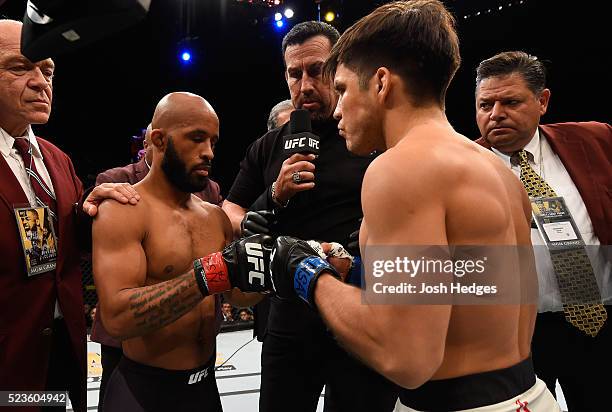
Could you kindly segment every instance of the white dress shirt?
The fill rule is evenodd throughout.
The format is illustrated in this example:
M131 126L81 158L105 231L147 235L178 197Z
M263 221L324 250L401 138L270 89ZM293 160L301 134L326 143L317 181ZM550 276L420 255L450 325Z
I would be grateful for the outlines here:
M591 262L603 300L604 304L612 304L612 262L607 258L604 248L599 246L600 242L594 232L591 220L585 205L579 192L558 155L552 149L546 139L541 137L537 128L534 136L524 148L528 153L530 166L547 182L557 195L563 197L586 245L586 250ZM563 311L562 303L557 281L552 262L545 242L538 230L531 228L531 239L534 246L539 285L539 301L538 312ZM511 157L493 148L494 153L520 178L520 165L511 163Z
M0 151L20 184L27 197L31 207L36 207L35 193L33 189L22 158L18 151L13 147L15 138L0 127ZM30 126L28 126L25 136L16 137L28 139L31 143L32 149L32 157L38 174L54 195L55 194L52 182L43 161L43 156L37 141ZM61 317L61 311L56 300L55 311L55 318Z

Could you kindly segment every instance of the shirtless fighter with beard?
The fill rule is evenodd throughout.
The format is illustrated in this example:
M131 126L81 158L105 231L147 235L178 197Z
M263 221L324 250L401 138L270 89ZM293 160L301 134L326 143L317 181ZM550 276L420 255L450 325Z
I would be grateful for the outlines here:
M161 99L156 108L152 122L151 141L153 148L153 165L147 177L134 186L142 198L136 206L125 207L117 202L103 202L93 226L93 254L94 276L100 302L101 319L109 333L122 341L123 357L108 383L104 403L104 410L154 411L191 410L222 411L214 374L215 340L221 318L219 298L210 295L224 292L233 305L248 306L257 294L247 294L231 287L254 291L269 289L252 269L263 271L269 260L267 248L250 249L249 237L223 248L233 239L230 221L220 208L200 200L192 193L202 190L208 178L215 143L219 140L219 121L211 105L201 97L188 93L172 93Z

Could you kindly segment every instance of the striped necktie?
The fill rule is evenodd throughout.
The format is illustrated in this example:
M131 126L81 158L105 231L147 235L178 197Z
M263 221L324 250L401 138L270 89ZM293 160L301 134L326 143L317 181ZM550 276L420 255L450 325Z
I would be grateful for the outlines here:
M607 319L607 313L602 303L601 297L592 267L584 246L575 249L559 251L551 251L551 259L558 282L566 320L581 331L590 336L595 337ZM556 193L544 179L536 173L529 163L527 152L523 148L512 157L518 158L520 167L520 178L530 198L557 197Z
M34 192L36 201L36 206L41 207L48 206L50 215L52 219L56 236L59 234L58 230L57 207L56 198L52 191L47 186L40 176L33 160L32 151L32 147L29 139L21 138L15 138L14 147L21 156L23 160L26 171L30 181L31 186Z

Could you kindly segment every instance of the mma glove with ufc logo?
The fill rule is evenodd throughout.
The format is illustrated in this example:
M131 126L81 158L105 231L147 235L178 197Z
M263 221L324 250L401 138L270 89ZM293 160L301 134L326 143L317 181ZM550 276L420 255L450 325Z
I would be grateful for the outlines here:
M217 252L195 260L193 264L196 281L203 296L211 295L228 291L235 287L244 292L267 292L273 290L270 274L270 258L273 244L273 240L270 236L259 234L236 240L224 248L222 252Z

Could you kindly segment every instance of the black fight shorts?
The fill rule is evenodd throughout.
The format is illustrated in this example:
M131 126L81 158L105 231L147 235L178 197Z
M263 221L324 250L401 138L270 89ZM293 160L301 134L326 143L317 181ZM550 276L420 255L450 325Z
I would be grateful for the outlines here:
M184 412L196 411L207 412L222 412L221 402L215 378L214 367L215 355L203 366L189 370L169 370L150 366L138 363L123 356L111 377L107 386L104 401L104 412L155 412L159 411Z

